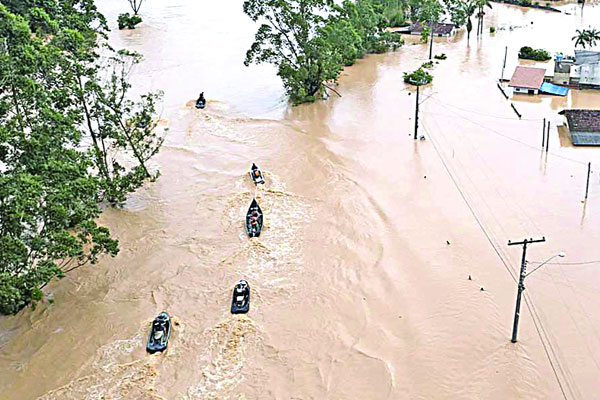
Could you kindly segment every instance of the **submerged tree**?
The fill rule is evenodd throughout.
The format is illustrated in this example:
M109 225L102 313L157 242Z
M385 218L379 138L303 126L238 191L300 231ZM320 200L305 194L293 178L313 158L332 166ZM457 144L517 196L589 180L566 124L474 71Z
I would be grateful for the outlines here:
M246 54L245 65L252 63L270 63L276 66L290 100L296 104L314 100L318 92L327 87L327 82L335 82L343 66L353 64L355 59L363 56L368 53L382 52L400 45L400 39L384 32L385 24L381 8L372 0L345 1L337 6L330 0L246 0L244 4L244 11L253 21L262 23L255 36L255 41Z
M102 74L97 38L104 33L104 19L89 0L68 0L61 2L39 2L44 7L22 6L19 2L10 3L12 9L0 4L0 313L13 313L41 298L43 287L51 280L87 263L96 263L102 254L117 255L119 242L112 238L108 229L95 223L101 212L99 203L105 199L118 204L144 180L157 175L149 170L147 162L159 149L163 137L154 132L156 122L153 116L158 95L150 93L137 102L130 101L127 91L129 87L118 61L121 56L131 59L129 54L115 53L107 46L102 54L113 54L110 61L114 67L105 78ZM107 151L124 153L110 161L112 170L119 172L108 177L100 170L106 165L99 161ZM84 127L91 122L102 142L99 146L90 145L94 138ZM121 160L127 160L127 168L121 166Z
M292 102L297 103L314 100L314 96L322 87L323 82L336 79L341 69L340 65L332 61L331 47L317 35L318 30L324 28L325 22L323 15L328 9L331 4L328 0L246 0L243 5L244 12L255 22L263 21L255 36L255 41L247 52L245 62L246 67L251 63L271 63L277 67L279 75Z
M129 3L134 13L134 15L137 15L141 6L143 2L143 0L128 0Z
M32 301L41 299L41 288L54 277L59 277L73 268L87 262L97 262L99 254L106 253L113 255L117 253L117 241L111 238L108 229L98 226L94 220L100 215L97 179L88 172L94 166L85 152L78 149L82 136L78 129L81 119L74 104L69 101L64 89L65 76L60 69L62 54L59 48L32 35L27 22L22 17L12 14L0 3L0 83L0 313L14 313Z
M83 112L84 126L92 142L91 153L96 166L101 187L101 198L115 205L123 203L126 199L127 194L136 190L147 180L155 180L158 176L158 172L151 172L147 161L157 154L164 140L164 132L158 135L157 130L156 104L162 97L162 93L151 93L141 96L140 101L134 102L128 98L128 91L131 86L127 78L133 67L141 61L141 55L125 51L120 51L110 57L107 64L91 68L76 63L74 67L75 83L73 93L80 102ZM109 76L105 78L99 75L105 70L109 70Z

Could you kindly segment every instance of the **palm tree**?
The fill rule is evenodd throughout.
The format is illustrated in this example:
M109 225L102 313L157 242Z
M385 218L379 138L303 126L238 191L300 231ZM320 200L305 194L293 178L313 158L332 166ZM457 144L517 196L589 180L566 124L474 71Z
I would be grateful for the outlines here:
M477 3L475 2L478 0L468 0L470 1L465 1L461 3L464 12L467 20L466 27L468 35L468 41L470 38L470 33L472 29L472 24L471 17L474 13L477 7Z
M590 29L588 29L588 43L590 47L592 47L596 46L597 42L600 41L600 31L590 27Z
M491 2L488 0L475 0L476 5L478 9L479 10L477 15L478 19L478 30L477 34L483 33L483 18L485 14L484 9L486 6L490 8L492 8Z
M571 38L575 41L575 47L580 46L585 49L587 46L594 47L600 39L600 31L590 27L590 29L576 30L576 35Z

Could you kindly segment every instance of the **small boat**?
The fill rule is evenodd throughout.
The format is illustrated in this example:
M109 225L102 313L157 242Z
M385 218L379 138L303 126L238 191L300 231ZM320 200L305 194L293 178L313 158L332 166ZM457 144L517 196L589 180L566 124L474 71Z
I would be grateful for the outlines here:
M255 198L254 198L248 210L246 218L246 230L249 237L257 237L260 235L263 225L263 214Z
M249 311L250 291L249 285L247 281L242 279L235 286L233 290L233 294L231 308L231 314L244 314Z
M151 354L164 351L167 347L171 331L171 319L168 313L162 312L153 320L152 325L148 339L147 346L147 352Z
M253 163L250 171L249 174L255 184L256 185L265 183L264 177L261 170L257 167L255 163Z

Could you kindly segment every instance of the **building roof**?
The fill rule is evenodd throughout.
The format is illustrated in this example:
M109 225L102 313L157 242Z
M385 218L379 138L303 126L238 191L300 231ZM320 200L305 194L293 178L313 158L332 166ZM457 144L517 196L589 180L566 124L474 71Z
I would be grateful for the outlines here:
M433 31L434 35L450 35L455 27L455 24L445 23L439 23L437 22L432 25L434 26ZM411 33L422 33L424 27L418 22L412 25L411 25L410 29ZM428 22L425 26L431 26Z
M576 58L575 65L591 64L595 64L600 62L600 52L596 51L588 50L575 50L575 60Z
M595 85L600 85L600 63L590 63L588 64L584 64L580 66L580 79L579 84Z
M556 85L548 82L543 82L540 88L540 92L550 94L552 95L565 96L568 94L568 88L563 86Z
M565 115L567 120L568 125L571 132L575 131L579 132L600 133L600 110L571 109L573 110L564 110L558 113L561 115Z
M545 69L529 67L517 66L513 75L509 83L509 86L514 87L526 88L531 89L539 89L544 79L545 73Z

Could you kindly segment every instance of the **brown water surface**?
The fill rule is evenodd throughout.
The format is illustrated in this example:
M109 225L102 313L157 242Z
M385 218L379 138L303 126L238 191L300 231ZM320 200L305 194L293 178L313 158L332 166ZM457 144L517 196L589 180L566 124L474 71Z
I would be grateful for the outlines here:
M600 399L600 263L568 264L600 259L600 182L598 149L570 147L557 111L570 107L600 108L600 92L572 90L567 98L518 96L507 102L496 87L506 46L509 56L504 77L511 77L522 44L570 53L574 30L600 21L600 7L562 6L570 15L492 4L483 37L435 39L435 52L449 55L433 67L434 83L422 90L420 133L426 140L413 141L415 91L403 83L401 75L426 61L427 47L412 39L398 52L367 57L343 72L338 89L342 96L293 108L287 107L279 80L270 66L243 67L242 60L257 27L242 14L240 1L149 1L142 6L143 25L133 31L112 31L110 43L142 52L147 60L134 72L135 90L165 89L163 117L171 130L157 162L162 178L133 194L123 209L107 209L101 219L121 241L119 256L79 270L48 286L56 302L0 319L0 398L15 399L292 399ZM506 246L507 241L544 235L548 242L530 246L527 259L540 262L562 250L569 255L529 276L517 345L510 342L520 248ZM149 356L143 348L151 319L166 309L177 321L167 353ZM228 311L232 285L242 277L252 285L251 312L246 316L232 316ZM259 239L247 240L242 220L254 193L265 214L265 230ZM98 5L112 23L128 4L122 0L101 0ZM254 189L246 173L253 160L266 170L267 185ZM549 153L541 151L542 117L551 120ZM196 111L190 104L201 90L209 99L206 111ZM588 161L593 162L589 198L583 202ZM510 107L512 101L524 117L520 121Z

